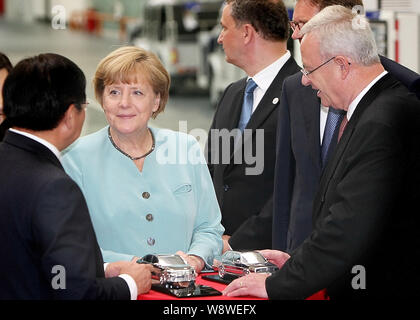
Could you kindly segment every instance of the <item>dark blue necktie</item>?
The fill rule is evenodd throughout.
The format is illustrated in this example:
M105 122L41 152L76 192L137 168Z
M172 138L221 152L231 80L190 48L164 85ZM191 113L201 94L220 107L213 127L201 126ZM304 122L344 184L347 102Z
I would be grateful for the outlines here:
M253 93L257 85L252 78L250 78L247 83L245 90L244 100L243 103L241 115L239 120L238 127L241 131L243 131L247 124L250 118L252 113L253 101Z
M335 109L330 106L328 113L327 119L324 132L322 145L321 149L321 153L322 167L324 167L328 159L328 154L330 149L334 148L337 142L337 137L336 133L342 121L346 111L340 110Z

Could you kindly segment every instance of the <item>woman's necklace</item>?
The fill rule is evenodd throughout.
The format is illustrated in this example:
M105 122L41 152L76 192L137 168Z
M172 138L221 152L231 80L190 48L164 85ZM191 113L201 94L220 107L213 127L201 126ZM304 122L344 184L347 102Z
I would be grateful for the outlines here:
M141 159L145 157L150 154L154 150L155 146L155 141L154 136L152 132L148 127L148 129L151 135L152 139L152 145L150 150L146 153L138 157L133 157L128 154L119 148L115 143L112 138L110 130L110 127L108 127L108 136L111 143L115 148L116 149L124 155L134 161Z

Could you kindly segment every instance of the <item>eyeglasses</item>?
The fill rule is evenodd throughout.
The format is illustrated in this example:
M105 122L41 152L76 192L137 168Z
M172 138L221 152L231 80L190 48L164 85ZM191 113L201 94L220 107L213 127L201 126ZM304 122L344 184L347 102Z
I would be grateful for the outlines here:
M290 26L292 29L294 33L296 30L300 31L300 29L304 26L305 22L301 22L289 21Z
M300 70L305 77L309 79L309 75L314 72L320 68L325 65L332 60L336 58L336 56L335 56L331 58L326 61L314 69L310 71L306 70L307 69L303 68Z
M86 110L89 104L89 102L87 101L85 102L83 102L76 105L80 106L82 109Z

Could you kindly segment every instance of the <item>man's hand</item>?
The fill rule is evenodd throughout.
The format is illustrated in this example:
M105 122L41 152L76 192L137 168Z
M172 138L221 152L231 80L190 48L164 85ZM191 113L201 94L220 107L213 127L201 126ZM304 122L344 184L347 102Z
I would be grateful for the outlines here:
M197 273L197 274L201 272L205 265L205 262L200 257L192 255L188 255L182 251L177 251L176 254L180 255L190 266L194 267L194 268Z
M152 277L151 273L153 269L153 266L149 264L138 264L133 260L124 265L120 270L120 274L127 274L131 276L134 280L136 284L138 292L138 295L146 293L150 290L152 283Z
M290 257L290 255L284 252L277 250L270 250L266 249L268 250L262 250L258 251L270 262L273 263L279 267L280 268L282 268L284 264Z
M236 279L229 284L223 291L223 295L228 296L244 296L249 295L262 298L269 298L265 286L265 280L271 274L263 273L252 273L250 274Z
M127 261L118 261L116 262L108 263L106 267L105 273L105 277L108 278L115 277L121 274L121 268L122 268L126 266L131 262Z
M105 276L106 278L115 277L121 274L121 268L126 267L130 264L130 261L118 261L116 262L108 263L105 272ZM140 258L136 257L133 257L131 261L131 262L135 262Z

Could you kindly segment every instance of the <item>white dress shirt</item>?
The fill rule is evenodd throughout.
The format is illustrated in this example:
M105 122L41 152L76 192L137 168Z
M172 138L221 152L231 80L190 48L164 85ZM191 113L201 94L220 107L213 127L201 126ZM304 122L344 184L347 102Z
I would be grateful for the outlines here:
M254 112L268 89L280 70L291 56L291 52L287 50L285 54L277 60L253 76L252 78L258 86L253 93L254 100L253 101L253 105L252 112Z
M60 160L61 156L60 152L54 145L47 141L39 137L29 133L11 128L10 127L9 131L19 134L20 134L38 142L46 147Z

